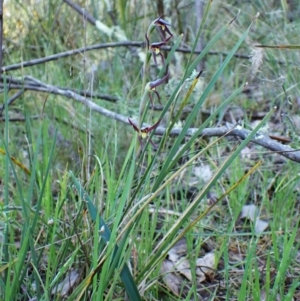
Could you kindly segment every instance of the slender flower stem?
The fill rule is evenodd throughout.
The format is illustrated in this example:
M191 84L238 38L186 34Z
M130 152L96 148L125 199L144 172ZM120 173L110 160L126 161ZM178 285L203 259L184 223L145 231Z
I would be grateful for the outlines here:
M154 20L150 25L145 36L146 42L146 54L143 66L142 75L142 96L140 101L139 112L138 128L141 129L147 110L147 104L150 98L153 107L154 103L151 97L151 93L155 93L160 103L160 98L159 94L156 90L156 87L163 83L168 78L169 74L167 73L163 78L159 78L151 82L146 83L146 78L150 60L153 54L155 64L157 65L156 55L160 55L161 59L164 65L164 57L160 52L160 48L165 45L166 45L173 35L167 27L172 25L161 18L162 16ZM164 38L162 42L157 42L150 44L150 35L154 28L159 26L170 35L168 38ZM159 122L155 124L155 127L158 126ZM151 144L154 145L154 143L150 140ZM135 131L137 129L134 127Z

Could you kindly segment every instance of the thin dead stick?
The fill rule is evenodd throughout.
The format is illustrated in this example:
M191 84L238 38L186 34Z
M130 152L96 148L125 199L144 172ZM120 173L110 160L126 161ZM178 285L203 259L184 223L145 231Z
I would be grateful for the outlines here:
M34 115L30 116L19 116L9 117L8 120L10 122L24 122L29 119L32 120L39 120L43 118L45 116L39 115ZM66 120L61 119L56 117L54 117L54 120L65 125L70 126L70 123ZM86 133L85 129L83 129L73 124L71 125L73 129L84 134L85 133ZM0 116L0 121L6 121L5 116ZM94 138L94 135L91 136Z
M19 90L19 91L15 93L12 97L7 100L7 104L8 106L10 105L19 97L24 93L24 90ZM5 104L3 104L0 108L0 116L1 116L5 107Z
M27 120L28 119L34 120L41 119L41 116L39 115L34 115L29 117L21 116L9 117L8 120L10 122L23 122ZM5 116L0 116L0 121L4 121L6 120Z
M36 65L41 64L62 58L70 56L84 53L89 51L110 48L126 47L130 48L135 47L144 47L145 43L136 41L121 41L123 42L104 43L91 45L86 47L82 47L80 48L59 53L45 57L31 60L2 67L1 70L2 72L6 72ZM190 54L192 49L188 48L178 48L174 51L178 52ZM211 51L207 55L222 55L227 56L229 52ZM236 53L234 56L236 58L244 59L248 59L251 57L248 55L240 54ZM279 64L285 65L290 64L295 64L294 62L284 61L275 61ZM161 50L170 51L172 47L164 46L160 48ZM193 52L196 54L200 54L202 52L197 50Z
M293 148L287 145L284 145L272 139L267 135L265 135L258 133L255 138L251 140L251 142L277 153L293 161L300 163L300 150L293 149ZM224 135L231 136L235 136L240 138L244 140L252 131L242 128L236 128L231 130L230 124L229 126L224 126L216 128L207 128L202 131L198 136L205 137L219 137ZM155 134L163 135L167 129L159 127L155 130ZM170 132L170 136L178 136L182 130L176 128ZM191 136L199 129L195 128L191 128L187 130L186 136Z
M31 60L15 64L2 67L2 72L6 72L36 65L41 64L62 58L83 53L89 51L109 48L126 47L144 47L144 42L133 41L133 42L128 41L124 41L125 42L95 44L85 47L80 48L59 53L45 57ZM189 53L192 51L187 48L179 48L175 51L185 53ZM244 58L249 59L248 55L235 54L234 56L238 58ZM221 53L216 51L212 51L208 53L214 55L218 55ZM161 47L162 50L170 51L172 47ZM194 54L200 54L200 51L195 51ZM224 51L223 55L228 55Z
M41 92L44 92L64 96L75 100L83 104L92 110L107 117L121 122L129 125L128 117L114 112L104 108L98 105L92 101L85 97L78 94L71 90L61 89L55 86L44 83L43 84L44 87L40 87L32 86L36 88L45 89ZM262 146L267 149L274 151L291 160L300 163L300 150L296 150L287 145L284 145L271 139L269 136L258 133L255 138L251 142ZM224 135L241 137L239 138L244 139L249 135L251 131L241 128L233 128L229 125L216 128L207 128L202 131L199 135L201 137L219 137ZM159 127L155 129L155 134L162 135L166 132L166 128ZM170 136L177 136L181 133L181 129L176 128L171 130ZM199 129L195 128L191 128L187 130L186 136L191 136ZM143 127L148 127L150 126L144 123Z
M117 102L119 99L116 97L110 95L94 93L87 91L79 90L81 91L70 89L62 88L58 88L62 91L66 91L65 95L67 98L68 91L71 91L81 96L85 96L89 98L97 99L101 99L112 102ZM56 94L56 93L49 90L49 88L36 85L24 84L14 84L14 83L9 85L10 90L11 89L19 89L35 91ZM0 83L0 89L4 89L4 84ZM64 95L62 94L57 94L60 95Z
M62 0L71 7L78 13L82 16L84 16L85 19L93 25L95 26L96 22L96 19L87 12L87 11L77 4L69 0Z
M284 145L273 140L266 135L257 134L256 138L250 141L256 144L263 146L263 147L278 153L287 158L293 161L300 163L300 149L299 151L292 148L290 146ZM198 136L205 137L222 136L228 134L228 136L236 136L244 139L252 132L242 128L236 128L232 130L227 126L216 128L207 128L202 131ZM77 100L83 103L89 107L93 110L105 116L127 124L129 124L128 117L111 111L103 108L99 106L93 102L88 100L85 101ZM162 135L166 132L166 128L159 127L155 129L155 134ZM182 129L172 129L169 136L178 136ZM185 135L192 136L198 129L196 128L190 128ZM148 127L150 126L144 123L143 127Z
M140 47L145 44L142 42L120 42L118 43L111 43L97 44L68 51L59 53L45 57L19 63L7 66L2 67L2 72L5 72L14 70L22 68L36 65L51 61L60 59L61 58L79 54L93 50L110 48L121 47L132 47L132 46L136 47Z

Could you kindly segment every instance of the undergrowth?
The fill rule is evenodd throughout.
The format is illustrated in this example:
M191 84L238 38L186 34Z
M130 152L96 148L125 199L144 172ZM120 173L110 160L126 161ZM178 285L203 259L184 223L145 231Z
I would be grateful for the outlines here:
M299 203L298 164L248 142L263 134L288 137L296 149L298 144L297 129L299 54L292 49L259 48L254 45L294 45L299 22L294 13L300 9L297 3L258 1L251 3L216 2L204 1L201 25L195 29L192 4L155 2L143 4L132 1L113 1L111 8L102 2L81 3L92 16L110 28L116 25L115 34L108 35L93 25L64 2L54 0L34 5L11 1L4 6L5 55L4 66L69 50L97 43L115 42L118 36L145 42L146 49L118 47L80 53L43 64L4 73L2 100L4 104L0 146L1 181L0 236L0 299L8 300L191 300L295 300L299 297ZM29 75L49 84L103 95L100 99L92 97L92 102L127 117L128 126L94 112L82 103L59 95L26 90L14 103L7 103L16 90L9 88L9 76L20 77ZM252 131L243 141L230 137L199 137L203 128L227 125L229 130L244 127ZM159 127L167 128L163 135L153 135ZM107 101L103 94L117 97L118 101ZM243 214L247 208L254 208L253 216ZM178 135L170 135L175 128L182 129ZM8 18L15 8L21 13ZM187 46L190 53L177 51ZM201 261L209 255L210 263ZM202 49L197 53L200 40ZM258 222L266 226L261 230Z

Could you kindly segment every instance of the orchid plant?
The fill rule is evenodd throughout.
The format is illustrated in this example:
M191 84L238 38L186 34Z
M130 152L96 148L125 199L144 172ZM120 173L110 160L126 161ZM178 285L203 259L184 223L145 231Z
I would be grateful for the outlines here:
M149 27L145 36L146 42L147 52L149 52L153 58L155 65L158 66L157 58L155 57L159 56L161 61L162 66L165 67L165 60L163 55L161 52L161 47L167 45L167 44L173 36L169 28L172 25L166 21L160 16L151 23ZM138 138L141 145L142 146L143 139L148 138L155 150L157 148L153 141L148 137L148 133L158 127L160 120L150 127L142 128L143 117L145 112L145 108L149 100L153 109L154 105L154 101L152 97L152 92L156 95L158 102L162 105L159 94L156 88L165 82L166 82L169 76L169 71L161 78L159 78L144 85L144 92L140 104L139 121L139 125L135 125L128 117L129 122L138 134ZM150 43L150 34L154 28L158 28L161 36L163 41ZM147 60L146 58L144 68L144 76L147 69ZM170 35L166 38L166 34Z

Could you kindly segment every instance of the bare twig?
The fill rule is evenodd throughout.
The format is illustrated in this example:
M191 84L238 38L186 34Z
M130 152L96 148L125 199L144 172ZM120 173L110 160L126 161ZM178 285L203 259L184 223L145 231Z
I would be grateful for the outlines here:
M31 116L26 117L24 116L17 116L9 117L8 120L10 122L23 122L27 120L25 119L38 120L36 119L41 119L41 116L39 115L33 115ZM0 119L1 122L6 120L5 116L1 116Z
M43 117L42 115L38 115L26 116L19 115L21 116L12 116L8 118L8 121L11 122L24 122L29 119L31 120L35 120L42 119ZM61 119L56 117L52 118L59 123L61 123L65 125L70 126L70 122L66 120ZM74 124L72 124L72 129L73 129L84 134L85 132L86 134L86 130ZM0 121L4 121L6 120L5 116L0 116ZM94 138L94 135L91 136Z
M284 145L272 139L267 135L263 135L259 133L257 134L255 139L250 141L265 148L280 154L285 157L293 161L300 163L300 150L294 149L287 145ZM218 137L226 135L239 137L244 140L252 131L246 129L240 128L236 128L232 129L227 126L223 126L216 128L207 128L202 131L198 136L205 137ZM166 129L164 128L158 127L155 132L156 134L161 135L165 134ZM170 133L171 136L178 136L182 130L175 128ZM187 136L191 136L199 129L195 128L191 128L186 132Z
M131 48L134 47L144 47L145 42L131 41L121 41L123 42L104 43L91 45L86 47L82 47L80 48L59 53L45 57L19 63L2 67L1 71L6 72L36 65L48 62L62 58L94 50L110 48L125 47ZM185 48L181 47L176 49L176 52L187 53L187 54L191 53L191 48ZM222 55L227 56L229 52L211 51L207 55ZM237 53L233 55L236 58L245 59L249 59L250 57L249 55L239 54ZM286 65L287 64L295 64L295 62L283 61L277 61L278 64ZM160 50L170 51L172 47L166 46L162 46ZM197 50L193 52L196 54L200 54L202 52Z
M128 42L124 41L126 42L97 44L68 51L59 53L42 58L35 59L28 61L19 63L4 67L1 68L2 72L5 72L14 70L22 68L36 65L51 61L60 59L61 58L70 56L83 53L89 51L93 50L109 48L122 47L132 47L132 46L136 47L140 47L145 43L141 42Z
M47 85L40 81L29 76L25 76L25 84L23 79L19 79L13 78L10 79L9 89L19 89L37 91L41 92L52 93L51 92L47 86ZM61 90L68 91L72 91L82 96L85 96L89 98L100 99L106 100L112 102L117 102L118 98L110 95L97 93L93 93L89 91L70 89L72 88L56 87ZM4 89L4 84L0 82L0 89Z
M84 9L77 4L69 0L62 0L66 3L71 7L77 12L81 15L84 16L84 20L85 19L93 25L95 26L96 22L96 19L92 16Z
M19 91L15 93L12 97L7 100L7 104L8 106L12 104L16 99L24 93L24 91L23 90L19 90ZM0 108L0 116L1 116L5 107L5 104L3 104Z
M263 146L263 147L278 153L287 158L293 161L300 163L300 151L294 149L289 146L282 144L273 140L266 135L257 135L257 137L250 141L256 144ZM228 136L236 136L245 139L249 135L251 131L244 129L238 129L236 128L232 130L226 126L216 128L206 128L198 135L204 137L222 136L228 134ZM129 124L128 117L122 115L103 108L91 101L87 100L84 102L78 99L74 99L82 102L93 110L105 116L127 124ZM166 132L166 128L159 127L154 131L158 135L162 135ZM170 136L178 136L182 130L176 128L171 130ZM190 128L187 132L187 136L191 136L199 129L195 128ZM148 127L150 126L144 123L143 127Z
M58 87L44 83L39 81L44 87L32 86L33 88L40 89L39 91L50 93L67 97L67 98L71 98L83 104L92 110L107 117L121 122L129 125L128 117L109 110L102 107L85 97L71 90L58 88ZM300 150L296 150L288 146L275 141L268 136L258 133L255 139L250 141L254 143L262 146L267 149L274 151L291 160L300 163ZM241 139L245 139L249 135L251 131L241 128L235 128L233 129L227 126L215 128L207 128L202 131L198 136L207 137L212 137L216 136L218 137L226 135L240 137ZM170 136L178 136L182 130L180 128L175 128L170 131ZM166 132L166 128L159 127L155 129L155 134L162 135ZM196 128L190 128L185 135L192 136L198 129ZM151 125L143 124L143 127L148 127ZM12 87L15 84L11 84ZM24 85L25 90L26 85Z

